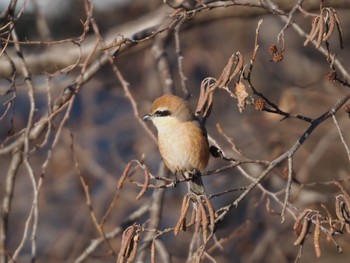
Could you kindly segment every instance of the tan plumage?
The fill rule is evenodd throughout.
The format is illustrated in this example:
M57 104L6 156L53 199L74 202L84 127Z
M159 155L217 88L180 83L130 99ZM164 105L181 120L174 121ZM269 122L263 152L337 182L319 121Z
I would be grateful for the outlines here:
M166 165L171 172L183 174L187 178L192 178L190 182L190 188L193 193L198 194L205 194L204 187L200 175L207 166L209 157L209 147L205 129L201 124L199 120L195 117L186 101L174 95L163 95L154 101L151 108L150 113L144 116L143 120L152 120L158 131L158 144L160 153Z

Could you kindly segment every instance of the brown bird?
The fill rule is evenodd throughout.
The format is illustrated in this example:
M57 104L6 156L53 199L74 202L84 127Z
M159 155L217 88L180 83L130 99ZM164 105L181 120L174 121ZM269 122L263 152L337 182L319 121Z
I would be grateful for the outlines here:
M175 174L181 174L187 179L189 179L189 187L191 192L200 195L206 194L201 177L201 173L207 167L209 156L209 146L206 131L198 118L196 118L186 101L177 96L171 95L163 95L155 100L152 105L150 112L143 117L143 121L151 120L156 127L158 132L158 145L160 153L166 165L171 172Z

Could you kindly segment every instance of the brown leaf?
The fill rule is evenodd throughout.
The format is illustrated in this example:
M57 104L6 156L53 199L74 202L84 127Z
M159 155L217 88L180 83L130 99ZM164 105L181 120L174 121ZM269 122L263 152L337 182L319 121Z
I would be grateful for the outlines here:
M186 216L189 208L190 198L188 195L185 195L183 199L181 210L181 214L176 225L174 229L174 235L176 236L179 232L181 228L185 223L186 225Z
M235 88L235 92L237 96L238 102L237 106L238 106L240 112L244 112L243 111L245 108L246 104L246 100L249 95L247 92L245 87L243 83L239 81L236 85Z
M320 244L319 243L321 230L321 226L318 216L317 218L314 231L313 239L314 243L314 247L317 258L320 258L321 254Z
M312 222L307 218L306 217L303 219L301 231L297 239L296 241L295 239L294 246L301 245L302 245L307 234L308 230L310 226L310 222Z

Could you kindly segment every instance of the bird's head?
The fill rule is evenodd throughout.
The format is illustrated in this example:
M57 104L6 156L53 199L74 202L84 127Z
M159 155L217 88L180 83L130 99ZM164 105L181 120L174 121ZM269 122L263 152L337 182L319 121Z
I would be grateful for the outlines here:
M164 95L154 100L149 113L144 116L143 119L145 121L151 120L157 128L158 130L164 126L172 125L176 125L176 123L189 121L194 118L193 114L189 106L186 101L181 98L177 96L171 95Z

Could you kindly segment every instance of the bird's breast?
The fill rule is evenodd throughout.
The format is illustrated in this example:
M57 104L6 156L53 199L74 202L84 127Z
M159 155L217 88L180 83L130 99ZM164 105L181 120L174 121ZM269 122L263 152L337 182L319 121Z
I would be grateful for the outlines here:
M162 129L158 129L158 137L159 149L165 163L169 169L174 173L179 172L192 171L195 169L201 171L205 169L207 165L209 157L209 147L206 135L198 123L192 122L186 122L168 127L162 127Z

